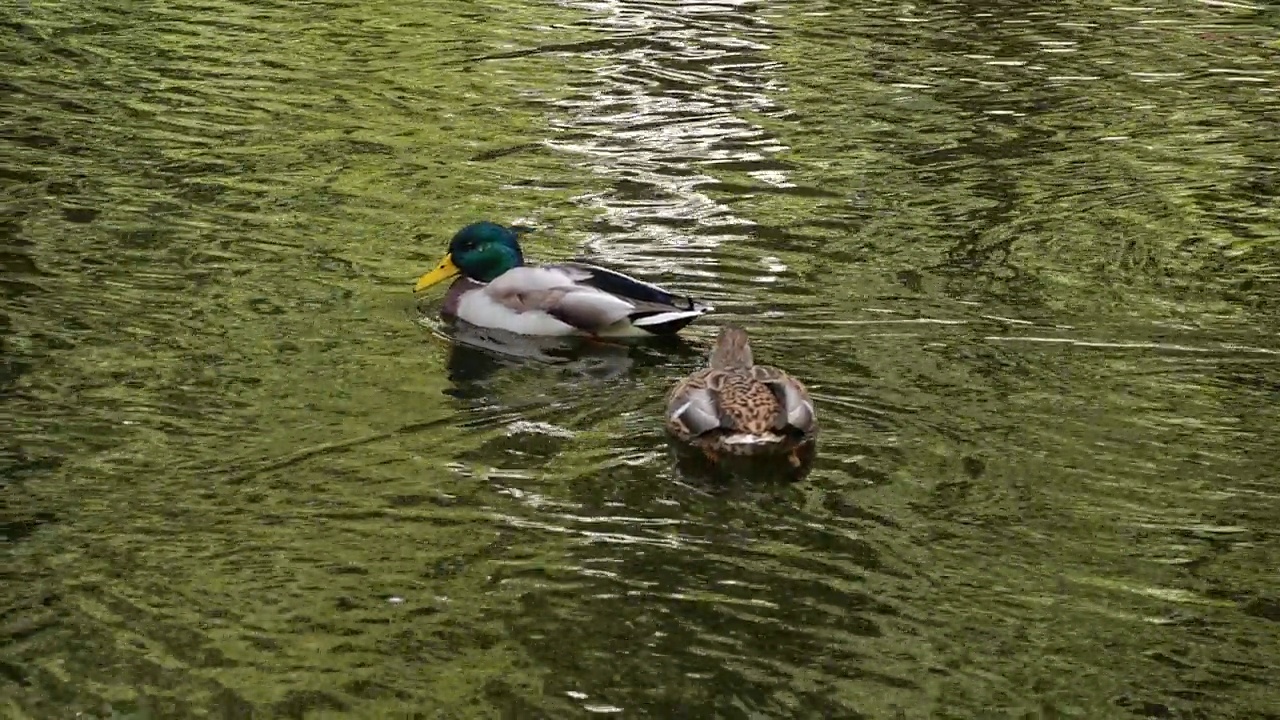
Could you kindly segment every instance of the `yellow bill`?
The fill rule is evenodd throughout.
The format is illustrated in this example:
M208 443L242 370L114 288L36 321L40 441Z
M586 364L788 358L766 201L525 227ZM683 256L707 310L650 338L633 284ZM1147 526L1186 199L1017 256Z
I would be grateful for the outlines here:
M453 262L451 254L446 254L445 256L434 269L421 276L417 281L414 290L415 293L422 291L434 285L459 274L460 270Z

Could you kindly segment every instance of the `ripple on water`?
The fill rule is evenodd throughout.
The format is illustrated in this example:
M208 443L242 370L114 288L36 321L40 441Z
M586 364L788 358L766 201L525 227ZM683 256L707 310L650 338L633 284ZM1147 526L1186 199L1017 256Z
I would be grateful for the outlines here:
M394 713L459 708L516 716L892 717L941 714L1247 716L1275 705L1266 671L1276 655L1274 413L1275 125L1267 14L1239 3L1141 8L729 2L386 3L182 1L154 7L39 2L0 12L9 67L0 111L10 143L0 150L0 420L0 533L14 562L0 573L0 695L29 716L145 711L159 717ZM719 311L672 342L622 347L500 339L415 316L408 283L437 259L453 229L480 216L532 225L530 257L586 256L711 301ZM669 384L702 364L720 321L747 325L759 360L789 369L812 387L822 422L818 463L805 484L717 486L676 475L667 456L658 412Z

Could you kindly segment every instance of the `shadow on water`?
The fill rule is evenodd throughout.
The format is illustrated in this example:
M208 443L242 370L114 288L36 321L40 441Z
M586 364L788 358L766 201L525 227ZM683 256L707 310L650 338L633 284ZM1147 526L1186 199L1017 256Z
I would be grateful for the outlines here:
M66 343L53 331L23 332L23 313L46 293L47 274L41 270L32 253L32 242L26 235L24 225L31 220L29 206L32 187L38 178L37 174L20 167L0 166L0 177L4 214L0 221L0 404L6 429L0 442L0 491L6 494L5 502L0 503L0 541L13 543L22 540L44 525L57 519L58 513L35 498L27 497L21 484L26 479L57 471L61 463L60 454L44 446L40 401L24 391L22 379L34 370L43 351L66 349ZM6 582L21 583L21 575L5 575Z
M513 3L187 2L124 5L90 1L0 7L7 72L0 91L0 382L0 714L7 717L436 715L492 717L1269 717L1278 701L1269 673L1280 653L1276 469L1278 288L1274 12L1245 3L1133 6L722 0ZM407 313L412 282L462 224L485 217L539 228L521 240L532 260L580 256L690 294L718 308L671 341L616 344L514 337ZM804 482L703 482L677 471L660 422L669 385L702 365L720 321L747 326L757 359L803 378L822 418L818 453Z
M448 345L448 379L456 386L450 393L460 397L482 389L498 370L553 365L562 373L577 373L594 380L620 380L632 372L664 366L673 358L699 357L705 354L679 336L658 337L640 340L598 340L576 337L543 337L519 335L500 330L477 327L460 320L450 323L450 333L441 335Z

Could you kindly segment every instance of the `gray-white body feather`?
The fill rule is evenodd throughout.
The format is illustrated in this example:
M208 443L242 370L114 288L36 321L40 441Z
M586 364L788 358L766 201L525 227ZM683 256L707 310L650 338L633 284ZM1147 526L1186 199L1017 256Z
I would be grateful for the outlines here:
M559 265L516 267L458 299L457 316L475 325L501 329L516 333L542 335L568 335L585 333L602 336L641 336L674 332L712 309L685 298L680 306L681 299L658 287L612 271L580 263L567 263Z

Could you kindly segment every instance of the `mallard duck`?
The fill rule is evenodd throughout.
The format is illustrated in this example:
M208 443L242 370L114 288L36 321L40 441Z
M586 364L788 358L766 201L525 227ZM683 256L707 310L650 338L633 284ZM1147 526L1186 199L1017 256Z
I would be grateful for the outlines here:
M526 265L515 229L484 220L465 226L453 236L447 253L434 269L419 277L414 289L415 294L454 276L462 275L448 289L441 312L442 316L458 318L473 325L525 335L553 336L584 335L599 337L673 335L712 308L618 272L579 262L534 266Z
M817 429L814 407L804 384L776 367L755 364L747 333L740 327L726 326L721 329L707 367L692 374L677 383L668 394L665 421L666 430L674 439L699 450L713 463L719 463L722 455L749 456L770 455L787 457L791 465L798 468L804 460L802 454L812 451Z

